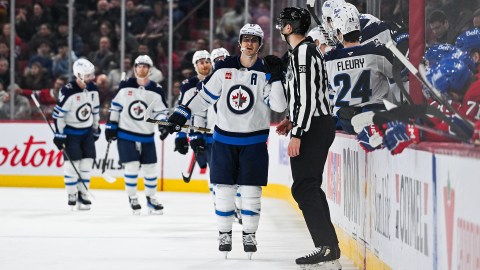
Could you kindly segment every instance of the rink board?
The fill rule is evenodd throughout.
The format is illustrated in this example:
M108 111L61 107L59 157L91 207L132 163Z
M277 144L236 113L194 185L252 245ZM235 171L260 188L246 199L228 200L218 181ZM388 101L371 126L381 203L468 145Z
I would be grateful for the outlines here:
M480 204L480 182L474 171L480 167L480 159L461 157L446 153L439 154L430 151L407 149L401 155L391 156L385 149L366 154L351 136L339 134L336 138L325 167L323 187L329 201L332 218L337 229L343 254L350 258L361 269L478 269L480 246L480 216L476 206ZM52 133L45 123L0 123L3 134L0 143L0 186L21 187L64 187L61 155L52 142ZM192 159L192 150L185 156L173 151L175 138L171 135L162 143L156 136L159 183L158 189L162 191L173 191L208 192L208 171L201 173L197 166L188 185L181 180L181 173L186 172ZM285 199L296 207L290 193L291 179L289 159L286 153L289 139L275 134L273 127L268 144L270 161L269 174L269 184L263 191L264 196ZM112 143L108 157L108 174L117 177L117 181L111 185L100 177L101 167L107 145L103 135L96 144L97 156L92 173L92 189L124 189L122 166L118 162L116 143ZM143 190L143 181L139 181L139 188Z

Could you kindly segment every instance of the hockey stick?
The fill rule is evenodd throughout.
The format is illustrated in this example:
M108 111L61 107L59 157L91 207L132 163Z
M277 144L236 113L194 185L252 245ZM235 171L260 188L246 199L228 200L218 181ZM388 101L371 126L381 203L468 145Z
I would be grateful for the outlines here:
M116 180L116 178L111 176L108 174L106 172L107 159L108 157L110 145L112 141L113 140L109 140L107 146L105 156L102 162L102 176L106 181L110 183L114 183Z
M90 192L88 187L86 185L78 170L66 151L63 151L63 153L68 160L70 161L71 165L75 171L75 172L77 175L79 180L83 185L85 188L87 193L94 199L96 199L95 198L91 192ZM35 104L37 108L40 112L43 118L54 135L55 135L55 132L43 111L41 109L40 104L33 93L32 95L31 93L31 97ZM65 149L65 145L63 145L63 149Z
M152 109L153 111L153 106L152 106L155 101L152 101L149 106L148 106L144 115L144 121L151 123L153 123L164 126L174 126L174 124L170 122L163 120L158 120L151 118L150 117ZM178 131L182 128L193 129L191 130L198 131L208 133L212 133L212 130L207 128L202 127L198 127L190 125L185 125L181 127L180 128L178 125L174 128ZM166 109L165 111L170 111L170 109Z
M322 33L329 46L333 47L336 46L337 42L336 41L331 39L330 36L323 26L318 17L316 14L315 8L314 8L316 0L306 0L307 8L309 11L311 15L317 24L319 28L319 29Z
M194 151L194 158L189 169L188 175L186 176L182 173L183 180L185 183L189 183L191 179L195 166L195 165L197 162L197 151Z
M419 64L419 69L415 68L411 62L397 49L390 39L385 46L390 50L423 85L429 90L431 94L438 102L446 107L451 113L459 116L465 124L473 130L474 127L473 124L458 113L449 102L443 99L441 93L430 84L426 78L425 73L425 68L423 64ZM465 131L456 125L457 124L452 123L454 127L462 133L462 135L466 136Z

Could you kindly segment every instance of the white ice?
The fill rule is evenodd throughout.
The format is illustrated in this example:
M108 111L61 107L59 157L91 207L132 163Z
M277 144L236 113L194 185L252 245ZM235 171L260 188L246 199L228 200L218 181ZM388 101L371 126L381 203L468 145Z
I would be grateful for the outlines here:
M91 190L95 197L91 211L69 211L65 189L0 188L0 270L116 270L131 269L135 270L220 269L259 269L264 270L299 269L293 260L310 252L313 246L301 214L286 202L282 200L262 198L262 214L257 234L258 250L249 262L241 244L241 225L234 223L233 236L233 250L225 261L223 253L218 251L217 232L212 200L209 194L191 193L161 192L156 195L165 208L163 216L148 215L143 194L139 193L143 211L140 216L132 215L125 192L116 190ZM356 269L348 259L342 256L341 261L344 270Z

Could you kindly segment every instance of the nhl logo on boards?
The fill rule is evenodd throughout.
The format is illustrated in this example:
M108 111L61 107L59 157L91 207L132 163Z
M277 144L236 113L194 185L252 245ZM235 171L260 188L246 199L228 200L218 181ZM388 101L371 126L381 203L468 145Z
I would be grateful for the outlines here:
M233 85L229 90L227 96L227 106L230 111L236 114L244 114L251 110L253 106L254 102L254 98L252 90L247 87L243 85Z
M226 72L225 75L225 79L229 80L232 79L232 72Z

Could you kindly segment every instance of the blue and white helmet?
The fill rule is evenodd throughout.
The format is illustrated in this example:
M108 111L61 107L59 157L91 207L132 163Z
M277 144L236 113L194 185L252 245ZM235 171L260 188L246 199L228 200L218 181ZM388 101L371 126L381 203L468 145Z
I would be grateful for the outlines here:
M480 52L480 28L474 28L466 31L459 35L456 40L455 45L458 48L464 51L469 53L474 49L475 49Z
M260 38L260 46L264 45L263 44L264 34L264 32L261 27L257 24L245 24L240 30L239 34L239 38L238 42L240 43L243 35L251 35L256 36Z
M334 9L341 5L345 4L345 0L328 0L323 3L322 8L322 20L324 28L329 32L330 32L334 31L328 20L328 18L332 19L333 21Z
M446 43L444 44L437 44L433 45L427 49L424 55L424 59L427 65L432 67L437 65L443 58L455 50L455 47L452 45Z
M322 44L327 44L325 37L318 26L314 28L313 28L308 32L307 36L311 37L314 41L319 40L319 43Z
M454 48L454 50L448 54L445 58L449 57L453 59L458 59L464 62L469 68L472 72L476 73L477 71L477 66L474 61L470 53L457 48Z
M360 31L360 24L359 13L356 7L350 3L346 3L334 9L334 12L332 20L332 26L334 31L338 30L344 35L354 31Z
M225 48L221 47L222 48L217 48L212 50L210 57L210 58L213 64L217 60L218 62L217 58L222 57L226 57L231 55L229 53Z
M75 77L79 79L83 82L86 80L90 81L94 79L95 77L95 68L93 64L88 60L84 58L81 58L74 62L73 67L73 72Z
M434 68L432 78L433 86L439 90L442 94L446 94L449 92L456 92L462 94L464 93L472 78L473 74L468 67L464 62L458 59L446 58L442 59L436 68Z

